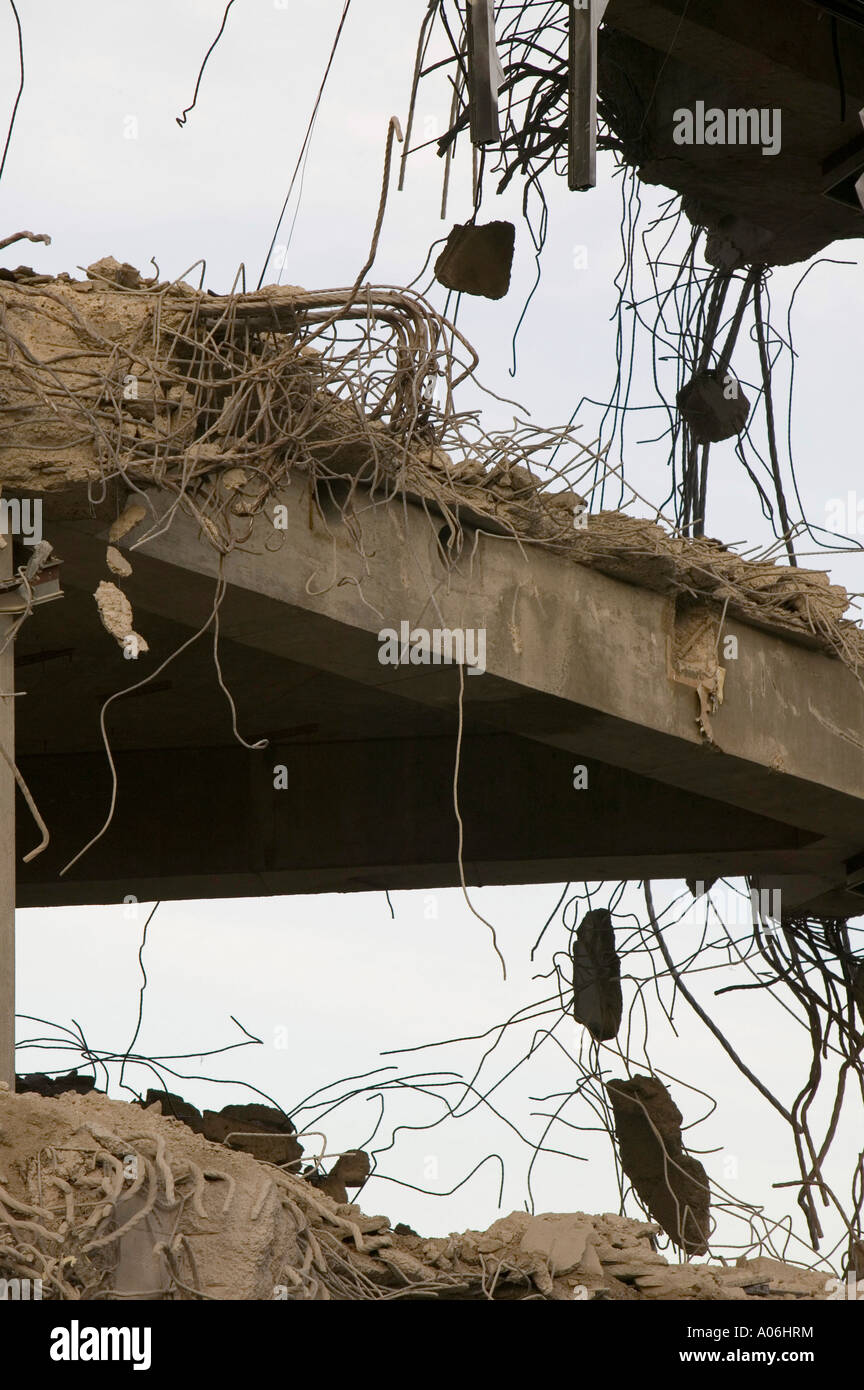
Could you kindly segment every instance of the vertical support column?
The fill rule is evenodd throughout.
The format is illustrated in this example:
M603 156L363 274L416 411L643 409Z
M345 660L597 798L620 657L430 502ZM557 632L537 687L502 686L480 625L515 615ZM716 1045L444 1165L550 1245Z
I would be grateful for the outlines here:
M15 986L15 779L9 764L15 761L14 728L14 642L10 641L0 658L0 747L7 756L0 758L0 1082L7 1082L14 1090ZM12 578L13 570L13 543L11 534L5 534L5 546L0 552L0 579ZM15 617L0 615L0 649L8 637Z
M596 186L597 59L598 30L609 0L570 0L569 84L569 139L568 184L571 191L583 191Z

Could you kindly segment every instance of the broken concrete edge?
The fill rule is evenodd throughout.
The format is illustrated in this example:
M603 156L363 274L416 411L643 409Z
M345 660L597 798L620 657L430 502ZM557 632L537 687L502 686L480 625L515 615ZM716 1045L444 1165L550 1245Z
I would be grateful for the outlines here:
M85 1298L273 1300L375 1299L399 1290L399 1298L588 1300L792 1301L829 1299L838 1282L828 1270L813 1271L762 1256L726 1264L671 1264L654 1248L657 1225L612 1214L511 1212L487 1229L426 1238L384 1216L367 1216L356 1204L340 1202L281 1168L206 1139L178 1120L95 1092L47 1097L0 1088L0 1278L39 1281L39 1297L60 1300Z
M150 1088L141 1100L133 1103L180 1122L207 1140L249 1153L263 1161L280 1165L288 1171L297 1173L338 1200L347 1201L346 1187L361 1188L371 1172L369 1156L361 1150L351 1150L339 1155L329 1174L323 1171L319 1160L301 1167L305 1148L298 1142L296 1127L290 1116L274 1106L257 1102L226 1105L218 1112L207 1109L202 1111L176 1093ZM54 1098L71 1092L79 1095L106 1094L95 1085L95 1076L80 1074L76 1068L65 1074L51 1075L40 1073L15 1075L15 1093Z
M43 495L96 479L122 475L130 486L145 488L160 482L149 449L174 440L195 479L197 517L205 540L222 548L235 542L207 517L206 488L214 492L214 515L236 530L272 499L278 478L250 480L238 465L237 442L229 434L219 443L196 442L195 423L201 413L172 381L164 348L188 319L192 334L227 315L265 324L294 348L290 372L307 376L316 418L302 458L282 459L282 484L295 468L308 473L312 490L337 480L367 487L398 478L404 493L449 516L458 527L481 527L542 548L642 587L708 601L725 614L837 655L857 672L864 664L864 630L846 615L851 597L825 573L740 557L714 539L678 537L653 521L617 512L588 513L584 500L572 491L547 489L531 472L531 458L514 439L511 457L479 444L458 461L447 450L453 441L421 426L417 407L394 429L381 420L364 417L320 382L320 354L301 344L303 315L313 318L331 305L336 316L352 307L347 291L306 292L296 287L266 287L256 294L217 296L180 282L158 284L108 257L88 268L86 281L8 271L0 281L9 369L0 368L9 402L0 439L0 485ZM104 589L99 603L103 618L121 646L141 642L117 593ZM437 331L441 325L425 302L393 290L377 291L388 315L397 310ZM43 320L74 352L75 368L59 369L46 359ZM137 522L127 513L110 534L109 570L117 573L116 541ZM130 373L154 391L152 397L126 399L124 383ZM100 363L110 403L99 393ZM156 353L145 346L158 326ZM418 390L427 369L417 360ZM180 502L188 506L184 480ZM29 356L22 370L21 345Z

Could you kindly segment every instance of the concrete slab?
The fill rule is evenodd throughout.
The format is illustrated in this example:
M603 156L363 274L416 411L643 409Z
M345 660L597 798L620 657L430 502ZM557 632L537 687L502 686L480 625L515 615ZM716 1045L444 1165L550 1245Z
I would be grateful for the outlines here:
M600 38L600 99L621 116L614 125L644 180L674 189L700 205L700 221L716 230L738 219L749 224L750 261L779 264L805 260L835 240L864 235L864 215L854 193L853 169L864 169L864 135L858 113L864 106L864 28L810 0L693 0L685 6L678 0L610 0ZM695 108L700 101L706 109L780 111L780 151L763 156L761 144L677 144L674 137L676 110ZM843 82L842 92L831 24L835 16Z
M366 507L358 517L365 561L336 514L320 516L300 487L284 494L285 531L259 517L249 543L221 564L228 588L220 619L223 667L248 742L270 735L271 747L250 751L232 740L230 713L212 667L212 638L203 638L143 690L112 705L109 726L120 778L117 816L105 838L63 879L59 868L101 825L112 785L98 734L98 708L107 694L142 679L207 620L220 563L188 517L176 516L169 532L130 552L134 575L123 583L152 654L129 663L97 624L92 592L104 571L105 520L45 523L63 566L65 600L36 613L19 642L21 765L54 834L52 849L19 874L20 904L389 887L433 887L459 883L453 780L459 712L459 672L444 666L382 666L377 635L385 627L476 628L486 633L486 675L465 677L460 806L465 826L465 870L468 883L754 874L784 888L784 910L849 916L862 910L861 898L846 890L847 864L864 848L864 702L859 684L840 662L785 639L733 622L739 657L727 662L726 699L714 718L714 745L700 735L696 691L671 678L669 659L676 623L675 601L499 536L469 536L463 563L448 564L424 509L395 502ZM287 767L287 787L276 788L274 767Z

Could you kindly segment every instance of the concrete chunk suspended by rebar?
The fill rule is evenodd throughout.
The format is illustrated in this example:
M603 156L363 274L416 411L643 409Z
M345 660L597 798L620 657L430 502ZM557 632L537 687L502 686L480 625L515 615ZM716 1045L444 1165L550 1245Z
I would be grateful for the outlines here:
M722 378L715 370L706 370L695 374L677 394L678 407L696 443L701 444L715 443L740 435L749 417L751 405L736 379L729 374Z
M586 1027L596 1041L607 1041L616 1037L621 1022L622 1012L622 994L620 980L620 965L616 950L611 914L606 908L587 912L578 930L572 953L574 998L573 1007L574 1017Z
M435 265L435 275L439 282L448 289L493 299L503 298L509 290L515 245L515 226L506 220L479 226L473 224L455 225L448 236L447 242Z
M708 1176L702 1164L685 1151L681 1135L682 1116L663 1083L656 1077L638 1075L630 1079L609 1080L607 1090L613 1110L615 1130L621 1164L625 1174L652 1217L676 1245L690 1255L701 1255L707 1251L710 1226L710 1192Z

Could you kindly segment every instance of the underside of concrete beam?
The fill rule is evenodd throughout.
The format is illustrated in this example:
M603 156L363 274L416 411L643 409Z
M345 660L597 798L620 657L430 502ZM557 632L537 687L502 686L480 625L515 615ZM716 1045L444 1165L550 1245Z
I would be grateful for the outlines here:
M745 263L783 264L806 260L836 239L864 236L864 213L854 192L853 167L864 168L864 135L858 113L864 106L864 28L833 17L809 0L650 0L610 0L600 38L600 100L640 177L684 194L692 220L732 240L741 232ZM705 110L762 112L778 138L765 155L766 140L676 143L676 112L694 110L700 101Z
M727 663L725 701L713 719L713 744L699 732L697 694L669 668L677 614L675 601L497 536L469 536L460 563L449 563L423 508L393 503L360 508L353 538L337 514L321 516L299 488L284 496L284 529L261 517L247 545L221 562L228 588L220 614L220 663L247 743L269 738L267 749L242 748L232 736L230 708L215 676L211 630L142 688L112 703L105 722L118 772L117 814L105 837L61 879L60 869L102 825L112 785L99 731L99 710L107 696L143 680L208 620L220 561L182 513L164 535L127 550L134 572L123 584L151 653L129 663L98 624L92 593L104 572L107 519L46 521L46 531L62 559L65 599L36 612L18 639L19 759L52 831L52 847L18 875L21 904L453 885L459 883L453 781L459 714L459 677L453 667L381 665L378 632L391 626L484 629L487 673L465 676L459 802L465 826L464 870L469 884L655 877L771 876L784 890L784 910L846 917L861 911L861 899L846 889L846 864L864 849L864 722L860 685L838 660L743 624L728 624L739 654ZM24 850L33 831L22 815L18 832ZM168 500L151 495L157 513Z

